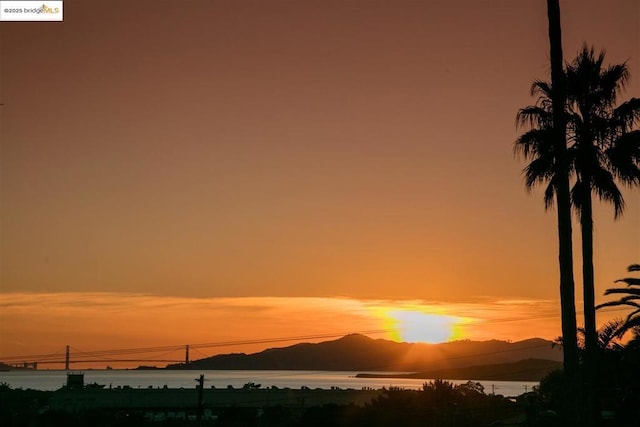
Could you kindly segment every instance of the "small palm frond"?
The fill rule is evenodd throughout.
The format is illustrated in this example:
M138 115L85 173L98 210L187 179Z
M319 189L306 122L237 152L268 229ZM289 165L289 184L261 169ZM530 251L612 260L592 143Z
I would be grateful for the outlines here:
M640 289L634 288L611 288L606 290L604 294L606 295L615 294L631 294L629 295L634 296L639 299L640 299ZM625 279L621 281L640 281L640 279L634 279L636 278L632 279ZM632 283L634 284L629 284L629 286L638 285L638 283Z
M640 304L639 304L631 299L620 298L622 299L615 301L613 301L601 304L596 307L598 309L608 307L614 307L627 306L636 309L629 314L627 320L635 316L640 310Z
M625 202L622 194L616 184L613 175L606 169L599 167L592 171L592 182L591 184L593 192L597 195L600 200L607 202L613 205L614 209L614 218L617 219L621 216L625 208Z
M589 196L590 189L588 184L583 181L578 180L570 190L570 196L571 204L576 214L580 217L582 208L586 202L585 197L591 197ZM588 190L587 195L585 196L585 190Z
M604 151L605 162L618 180L628 186L640 184L640 130L634 130L634 131L622 134Z
M543 129L534 128L520 136L516 141L514 145L514 153L517 157L521 153L525 159L533 158L540 153L548 152L548 153L552 152L552 146L551 139L552 133L551 129L541 128Z
M519 110L516 116L516 127L519 128L524 127L535 128L539 127L544 128L550 128L552 124L552 114L549 107L537 105L532 106L528 106Z
M537 185L542 184L552 179L555 173L555 158L550 155L543 155L532 160L523 170L526 189L531 189Z
M596 309L599 309L609 307L618 307L622 305L626 305L626 304L620 301L609 301L611 302L607 302L599 304L596 307Z
M623 297L616 301L608 302L600 305L603 307L614 307L624 305L638 309L640 309L640 294L636 293L636 295L628 295L625 297ZM625 294L629 293L629 289L608 289L605 293L605 295L620 294ZM631 290L637 290L636 288Z
M600 79L601 103L600 108L609 108L615 105L618 96L627 86L630 75L626 62L624 63L610 66L601 72Z
M622 336L625 332L631 328L639 325L640 319L640 305L627 303L625 304L617 302L619 304L608 303L602 304L596 308L605 307L611 307L623 305L634 306L638 308L628 314L618 331L618 336Z
M613 110L612 115L613 120L622 131L630 129L637 123L640 122L640 98L631 98L631 99L623 103Z
M621 350L625 347L617 341L621 337L620 332L626 323L623 319L617 318L605 323L598 331L598 346L602 349L617 350Z
M628 341L626 345L626 349L633 351L640 351L640 320L628 329L632 332L632 338Z
M550 82L541 80L534 80L531 86L530 91L530 95L539 97L539 99L545 99L552 100L552 87Z
M597 330L597 341L598 347L602 350L611 350L618 351L623 349L625 347L618 341L624 333L621 334L621 330L626 324L626 320L619 318L618 319L614 319L606 323ZM576 331L577 335L578 349L585 350L585 339L586 333L584 327L578 327ZM552 348L558 347L562 347L563 343L563 337L561 335L552 341Z
M640 317L640 308L639 308L629 314L626 319L625 330L635 326L639 325Z
M610 288L605 291L605 295L620 294L625 295L615 301L612 301L601 304L596 307L597 309L605 307L625 306L634 310L629 314L620 330L620 336L624 335L625 332L640 325L640 278L630 277L616 280L616 283L621 282L626 283L628 287L626 288ZM629 272L636 271L640 271L640 264L633 264L628 267Z
M554 205L555 196L556 192L556 186L557 178L553 177L549 182L544 192L544 196L545 210L550 210Z
M640 328L640 316L637 316L633 318L628 320L626 324L627 327L625 331L631 329L635 331L638 328ZM639 335L640 337L640 333L636 332L635 333Z
M627 284L627 286L640 286L640 278L630 277L626 277L628 278L624 278L616 280L615 283L617 283L622 282ZM640 270L629 270L629 272L636 271L640 271ZM635 289L630 289L633 290Z
M602 149L615 142L616 138L618 138L620 134L620 127L614 123L614 120L609 112L603 112L600 114L590 116L589 131L598 147Z

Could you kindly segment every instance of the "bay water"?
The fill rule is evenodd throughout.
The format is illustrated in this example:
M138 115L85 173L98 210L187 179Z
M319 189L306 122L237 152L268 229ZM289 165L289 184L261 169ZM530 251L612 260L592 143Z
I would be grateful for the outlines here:
M334 387L359 390L365 388L377 389L395 387L410 389L420 389L424 383L431 380L424 379L384 378L355 378L359 372L339 371L288 371L254 370L119 370L95 370L71 371L75 373L83 373L85 384L95 383L103 385L107 388L127 387L136 388L195 388L197 379L202 373L205 377L205 388L229 388L241 388L248 383L253 383L264 388L271 387L299 389L303 387L327 389ZM67 370L21 370L15 371L0 372L0 382L14 388L42 390L57 390L66 384ZM510 397L519 395L531 390L539 383L520 381L476 381L483 385L485 394L495 393ZM455 384L467 383L467 380L449 380ZM381 372L382 375L390 372Z

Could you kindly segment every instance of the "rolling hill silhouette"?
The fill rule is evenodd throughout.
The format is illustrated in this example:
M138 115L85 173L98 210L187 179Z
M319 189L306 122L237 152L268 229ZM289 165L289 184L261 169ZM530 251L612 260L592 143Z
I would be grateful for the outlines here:
M273 348L251 354L238 353L217 355L183 364L168 365L166 369L239 370L334 370L357 371L392 371L415 372L442 370L480 365L507 364L527 359L540 359L557 362L562 361L562 353L549 341L537 338L512 343L498 340L482 341L459 341L437 344L415 343L402 343L381 339L373 339L357 333L334 340L318 343L303 343L281 348Z

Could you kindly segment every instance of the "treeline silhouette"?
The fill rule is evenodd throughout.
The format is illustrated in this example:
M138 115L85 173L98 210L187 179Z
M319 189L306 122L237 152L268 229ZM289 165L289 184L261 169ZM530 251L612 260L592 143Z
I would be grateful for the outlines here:
M526 399L514 402L502 396L486 394L479 383L470 382L456 386L447 381L438 380L425 383L421 390L405 390L398 388L388 388L368 404L361 406L350 404L331 404L320 406L306 407L303 400L296 407L286 406L276 400L266 407L259 407L258 401L254 406L250 401L217 410L215 419L201 420L201 426L268 427L345 426L389 426L393 425L412 426L482 426L523 413L527 405ZM4 426L67 426L74 427L135 426L149 425L149 421L144 419L144 411L117 411L102 409L93 409L75 413L59 411L37 411L35 403L45 404L53 392L41 392L30 390L12 390L0 386L0 423ZM164 422L153 422L154 425L189 426L197 425L193 419L175 420Z

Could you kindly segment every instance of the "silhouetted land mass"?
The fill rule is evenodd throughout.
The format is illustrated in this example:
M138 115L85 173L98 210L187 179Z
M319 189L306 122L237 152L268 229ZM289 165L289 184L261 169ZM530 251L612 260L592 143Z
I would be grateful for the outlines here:
M22 366L14 366L0 362L0 371L6 371L25 370L30 370L34 369L32 367Z
M355 376L359 378L396 378L425 379L444 378L452 380L485 380L508 381L539 381L551 372L562 368L562 362L542 359L528 359L512 363L506 363L443 369L406 374L395 374L363 373Z
M363 335L353 334L334 340L314 344L306 343L280 348L273 348L251 354L224 354L194 361L188 364L167 365L167 369L229 370L319 370L422 372L485 365L514 363L526 359L542 359L554 362L560 362L563 354L549 341L535 338L512 343L494 340L478 342L472 341L459 341L437 344L413 343L402 343L381 339L373 339ZM536 380L541 377L536 373L532 380Z

